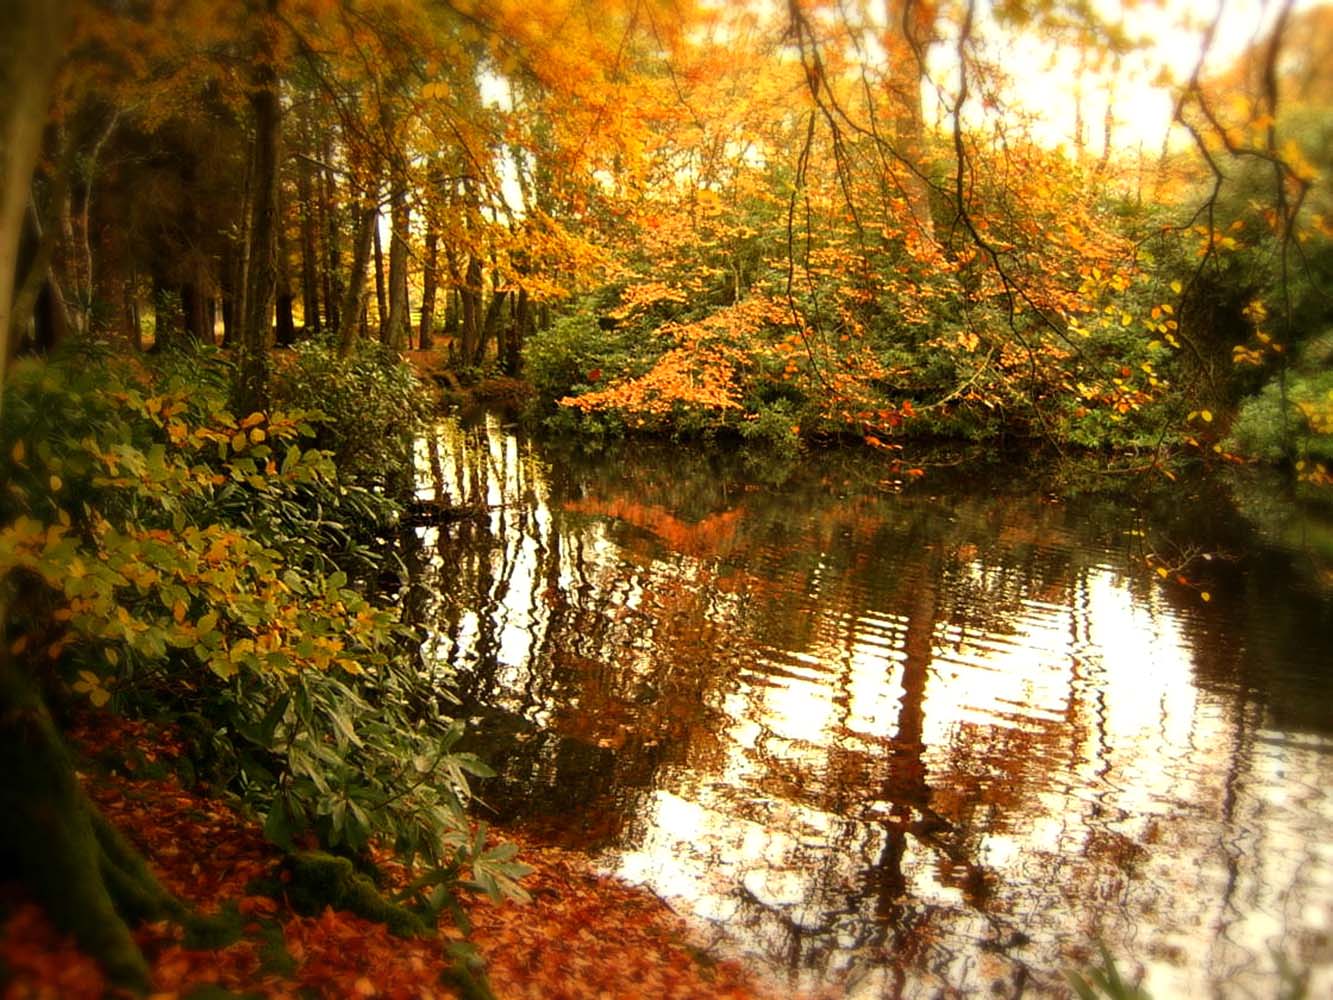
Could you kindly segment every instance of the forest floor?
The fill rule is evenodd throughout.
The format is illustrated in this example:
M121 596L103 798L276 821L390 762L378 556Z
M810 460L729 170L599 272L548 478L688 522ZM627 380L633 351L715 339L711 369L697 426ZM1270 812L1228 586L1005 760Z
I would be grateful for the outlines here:
M184 789L168 764L182 749L171 735L146 725L106 717L76 728L74 743L99 760L133 761L129 771L89 767L82 775L88 794L143 853L164 884L203 915L235 906L240 937L224 948L187 948L180 927L163 921L140 926L135 936L153 968L153 1000L222 1000L227 997L302 998L477 998L449 975L448 945L463 935L443 917L436 936L406 939L393 936L384 926L331 908L316 916L298 915L281 899L246 893L251 880L273 874L281 854L263 839L258 826L224 802ZM523 882L533 902L493 904L483 898L462 901L473 926L470 941L484 960L490 984L498 1000L612 1000L618 998L726 998L759 1000L777 993L735 963L716 960L690 944L684 923L652 893L595 873L586 857L507 832L504 838L521 844L520 858L535 869ZM0 885L0 997L9 1000L93 1000L109 995L98 967L52 928L41 910L11 886Z

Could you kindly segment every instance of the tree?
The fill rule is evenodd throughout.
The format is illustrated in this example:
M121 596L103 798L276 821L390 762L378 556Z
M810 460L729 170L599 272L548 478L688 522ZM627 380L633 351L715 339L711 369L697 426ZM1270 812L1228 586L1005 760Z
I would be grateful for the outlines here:
M391 227L388 284L389 307L386 322L385 342L397 352L410 348L410 307L408 295L408 232L410 221L406 179L401 170L396 170L391 184L390 203L390 223Z
M934 227L929 188L925 178L926 138L922 108L922 86L926 79L926 52L932 41L938 9L934 0L885 0L886 28L884 32L888 71L885 83L889 93L894 140L901 165L895 174L915 220L925 238L934 238Z
M256 10L250 102L254 117L255 133L252 157L252 186L244 284L244 294L239 341L239 379L236 389L236 408L243 414L266 408L268 397L268 355L278 280L279 168L281 108L275 34L278 29L279 0L264 0L262 8Z
M0 783L0 851L16 861L28 884L59 926L73 933L79 944L102 964L111 981L143 991L148 987L147 966L129 932L124 913L140 919L182 918L185 910L157 882L138 855L99 814L80 788L67 752L27 664L21 663L5 643L0 653L0 746L14 763L5 782Z
M18 326L27 322L28 317L13 314L16 283L21 280L19 247L30 198L33 171L39 157L49 98L71 20L72 4L66 0L47 2L16 0L0 16L0 340L0 406L3 402L4 380L16 339Z
M340 322L338 330L339 353L344 357L349 356L354 348L359 334L359 326L365 299L367 270L379 217L378 192L373 187L362 193L360 201L356 208L356 227L353 238L353 257L349 268L344 297L339 307Z

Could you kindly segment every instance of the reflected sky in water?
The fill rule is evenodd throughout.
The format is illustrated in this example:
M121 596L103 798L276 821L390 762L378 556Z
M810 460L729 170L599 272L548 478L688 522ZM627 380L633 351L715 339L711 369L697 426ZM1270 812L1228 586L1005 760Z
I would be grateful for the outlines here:
M476 705L477 727L501 776L482 791L499 816L596 853L607 869L654 889L718 945L799 986L831 985L849 997L1061 994L1061 970L1093 963L1100 940L1158 996L1276 996L1278 955L1314 973L1311 996L1333 993L1333 689L1329 598L1302 581L1297 557L1263 549L1240 517L1211 495L1153 511L1101 500L1070 503L975 483L900 496L881 491L871 463L820 462L778 487L761 486L717 455L637 445L601 461L549 452L490 421L467 429L449 420L417 449L420 495L486 506L483 517L423 530L414 610L428 629L427 658ZM1185 552L1215 554L1162 581L1152 570Z

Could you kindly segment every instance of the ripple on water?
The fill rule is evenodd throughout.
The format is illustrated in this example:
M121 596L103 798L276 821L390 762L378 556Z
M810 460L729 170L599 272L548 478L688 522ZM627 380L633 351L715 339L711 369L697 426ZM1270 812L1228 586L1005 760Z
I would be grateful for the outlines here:
M616 474L594 465L554 473L495 426L483 432L489 472L452 469L468 452L444 448L443 478L510 503L536 496L539 510L433 538L431 564L445 593L429 648L466 667L480 699L503 706L539 734L510 749L501 782L485 792L579 829L606 818L608 867L648 884L751 959L798 983L841 982L847 996L978 995L989 990L1061 993L1061 969L1091 962L1102 939L1161 996L1271 994L1274 948L1325 975L1333 913L1333 724L1327 666L1328 602L1300 596L1287 579L1218 576L1205 603L1197 586L1159 581L1143 562L1144 514L1107 507L1088 512L1027 497L975 492L925 501L791 485L783 495L691 479L645 452Z

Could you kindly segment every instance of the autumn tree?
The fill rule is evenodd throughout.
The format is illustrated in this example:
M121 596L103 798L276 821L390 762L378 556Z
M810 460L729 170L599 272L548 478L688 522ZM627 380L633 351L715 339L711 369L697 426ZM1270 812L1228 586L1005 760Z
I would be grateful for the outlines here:
M1333 229L1327 221L1331 205L1324 177L1328 163L1328 108L1333 95L1317 65L1329 19L1328 5L1298 12L1291 3L1277 7L1270 28L1227 66L1210 69L1207 57L1219 22L1211 22L1196 67L1179 91L1175 120L1189 135L1197 161L1198 200L1184 227L1196 251L1181 304L1201 382L1208 384L1210 400L1240 407L1228 445L1252 457L1296 463L1299 478L1325 486L1330 459L1329 359L1326 332L1332 316L1327 291L1333 278Z

